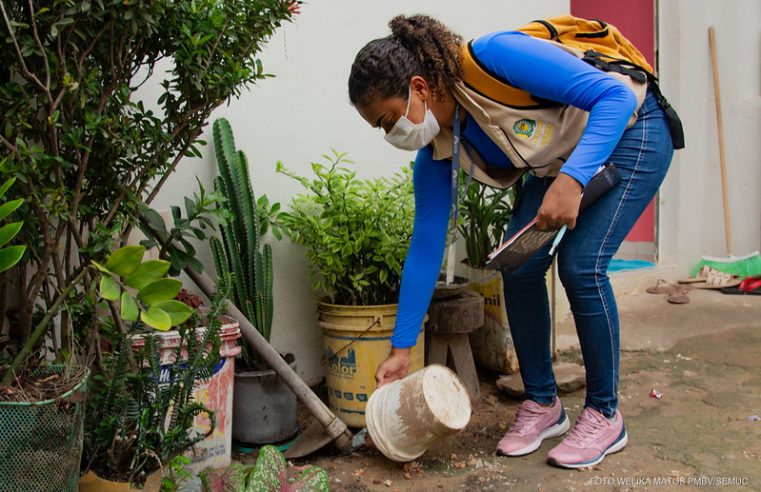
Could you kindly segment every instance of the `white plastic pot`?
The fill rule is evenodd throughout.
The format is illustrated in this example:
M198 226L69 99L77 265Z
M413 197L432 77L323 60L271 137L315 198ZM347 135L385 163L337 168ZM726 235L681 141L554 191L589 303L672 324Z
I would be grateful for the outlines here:
M471 404L467 391L454 372L445 366L431 365L404 378L383 386L375 391L369 399L365 416L368 432L374 445L389 459L399 462L413 461L420 456L434 443L457 433L467 426L471 415Z

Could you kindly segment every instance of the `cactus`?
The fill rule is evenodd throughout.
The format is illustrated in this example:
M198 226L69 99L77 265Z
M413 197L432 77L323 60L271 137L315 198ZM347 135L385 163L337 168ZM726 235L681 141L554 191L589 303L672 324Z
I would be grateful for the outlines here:
M227 198L227 205L234 216L220 227L222 241L215 237L211 239L211 247L215 265L218 274L232 273L234 278L232 297L233 302L256 327L263 337L269 341L271 331L273 314L273 295L272 252L269 244L262 245L260 239L260 220L256 201L251 184L247 159L244 153L236 150L231 126L226 119L220 118L213 123L213 134L216 156L220 174L215 180L215 189Z

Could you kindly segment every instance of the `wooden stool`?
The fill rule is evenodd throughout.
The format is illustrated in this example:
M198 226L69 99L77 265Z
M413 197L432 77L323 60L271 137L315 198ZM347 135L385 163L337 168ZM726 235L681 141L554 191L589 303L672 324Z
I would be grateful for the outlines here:
M468 391L472 401L477 401L480 396L479 384L468 334L481 327L484 322L484 299L480 294L468 290L456 296L433 300L428 311L426 354L427 364L439 364L448 366L456 373Z

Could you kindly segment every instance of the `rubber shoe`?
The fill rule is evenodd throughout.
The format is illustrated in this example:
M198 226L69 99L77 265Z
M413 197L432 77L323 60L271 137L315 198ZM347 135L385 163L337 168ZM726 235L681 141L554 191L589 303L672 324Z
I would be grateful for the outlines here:
M620 412L616 410L615 421L610 421L600 412L591 408L585 408L577 419L572 431L566 436L562 442L551 450L548 455L548 462L556 466L573 469L593 466L601 462L606 455L614 453L624 448L628 442L628 438Z
M497 446L496 454L502 456L520 456L528 454L538 449L544 439L560 436L569 429L570 423L557 396L552 406L544 407L533 401L529 400L524 401L519 407L514 420L507 432Z

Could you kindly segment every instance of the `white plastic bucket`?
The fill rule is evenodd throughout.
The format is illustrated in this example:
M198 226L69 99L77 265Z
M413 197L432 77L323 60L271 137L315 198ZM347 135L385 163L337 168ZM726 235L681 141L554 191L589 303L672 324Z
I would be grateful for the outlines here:
M471 404L467 391L454 372L445 366L431 365L404 378L383 386L372 394L367 404L365 417L368 431L374 445L389 459L399 462L411 461L419 457L432 445L438 441L457 433L467 426L471 415Z

